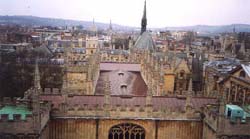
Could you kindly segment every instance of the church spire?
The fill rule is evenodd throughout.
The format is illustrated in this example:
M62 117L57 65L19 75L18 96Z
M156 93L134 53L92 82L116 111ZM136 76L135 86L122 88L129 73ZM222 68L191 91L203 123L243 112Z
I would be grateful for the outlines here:
M146 11L146 0L145 0L144 5L144 9L143 16L141 22L141 34L146 31L147 22Z
M92 27L91 25L90 31L90 33L91 31L90 36L95 37L93 36L97 36L97 27L95 23L95 19L93 17Z
M112 30L112 22L110 18L109 30Z

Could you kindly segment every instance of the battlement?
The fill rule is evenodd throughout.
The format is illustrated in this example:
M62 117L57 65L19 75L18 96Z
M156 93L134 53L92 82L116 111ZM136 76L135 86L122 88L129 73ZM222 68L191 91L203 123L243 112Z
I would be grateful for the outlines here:
M42 88L42 94L61 94L62 91L61 88Z
M47 124L50 117L51 104L47 102L43 101L44 102L40 102L40 107L38 115L32 110L30 105L30 101L26 99L22 99L18 98L19 99L14 99L12 104L8 104L6 103L0 106L0 129L1 133L15 134L20 133L39 133ZM38 129L34 130L34 122L36 123L35 125L38 125ZM40 121L36 121L36 117L41 117ZM9 100L9 99L10 98L6 99Z
M0 114L0 122L8 122L12 121L16 122L21 121L27 122L32 121L32 114Z
M165 103L161 100L158 104L157 96L152 104L146 104L146 97L132 97L126 98L118 96L112 96L110 99L110 103L104 103L104 96L94 96L88 95L90 96L70 96L64 100L61 96L46 96L42 99L51 100L52 104L53 102L52 109L52 117L65 117L69 116L90 117L107 117L126 118L130 117L135 118L153 118L170 119L174 120L175 119L193 119L200 120L200 113L196 109L192 107L185 111L185 99L171 98L162 98L165 99L176 99L181 102L178 103L184 105L176 105L160 104L161 102ZM125 101L132 102L134 103L128 103ZM171 100L165 100L170 101Z
M14 103L12 104L2 105L0 111L0 122L7 122L12 121L16 122L21 121L32 121L32 110L25 105L20 103ZM16 102L18 102L17 100Z
M12 111L10 110L11 108L4 108L4 112L6 113L3 113L3 107L0 111L0 129L1 133L15 134L18 133L32 133L34 130L33 125L33 121L34 123L33 117L31 112L23 112L21 113L22 109L21 111L19 107L19 110L12 110ZM14 107L12 108L13 109L14 109ZM13 130L14 129L16 130Z
M55 114L51 116L69 116L90 117L105 117L126 118L150 118L155 119L153 118L166 119L172 119L170 120L179 119L183 119L181 120L189 119L193 119L200 120L200 114L192 110L192 116L187 116L186 112L182 109L165 108L163 107L159 109L153 108L152 106L138 105L133 106L125 105L112 105L114 106L108 105L88 104L84 104L80 106L79 105L69 106L67 107L65 112L61 113L62 110L59 107L58 113L53 113Z

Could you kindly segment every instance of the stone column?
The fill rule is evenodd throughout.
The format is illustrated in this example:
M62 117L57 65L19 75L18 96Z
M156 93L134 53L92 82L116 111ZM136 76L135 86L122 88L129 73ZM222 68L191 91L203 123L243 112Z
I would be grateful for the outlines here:
M243 93L243 106L245 103L246 95L247 89L245 87L243 90L244 95Z
M111 94L110 89L110 85L108 75L105 77L105 86L104 93L105 91L104 98L104 106L105 116L109 116L110 112L109 114L110 110L110 97L111 99L110 92Z
M239 85L236 85L236 88L234 100L235 102L237 99L238 92L239 88L238 90Z
M152 111L152 105L153 107L152 100L152 89L148 89L147 95L146 98L146 109L148 117L151 117Z

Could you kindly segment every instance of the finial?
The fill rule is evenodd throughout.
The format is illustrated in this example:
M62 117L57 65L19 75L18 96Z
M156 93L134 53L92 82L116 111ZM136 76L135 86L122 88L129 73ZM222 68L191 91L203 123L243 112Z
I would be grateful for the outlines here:
M110 18L110 22L109 29L112 30L112 22Z
M106 75L104 81L105 79L104 83L105 81L105 85L104 88L105 86L104 93L105 93L104 96L105 98L104 103L107 105L111 104L110 103L110 92L111 94L110 89L110 87L109 84L110 86L108 74L107 77Z
M189 93L191 93L192 95L193 89L192 80L192 76L189 81L188 92Z
M34 87L38 89L42 88L41 87L40 82L40 76L38 62L38 58L36 58L35 63L35 68L34 81Z
M148 106L152 106L152 88L150 87L148 87L146 99L146 105Z

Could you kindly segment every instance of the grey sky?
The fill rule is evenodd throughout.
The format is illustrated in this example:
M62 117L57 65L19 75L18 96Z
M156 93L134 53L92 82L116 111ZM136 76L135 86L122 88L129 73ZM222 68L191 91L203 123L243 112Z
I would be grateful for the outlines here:
M140 21L142 16L144 0L0 0L0 15L30 15L44 17L52 17L68 19L86 20L91 21L94 17L96 21L108 23L110 19L115 23L123 25L136 26L140 26ZM238 23L250 24L250 0L147 0L147 8L148 26L151 27L179 26L203 24L210 25L218 25Z

